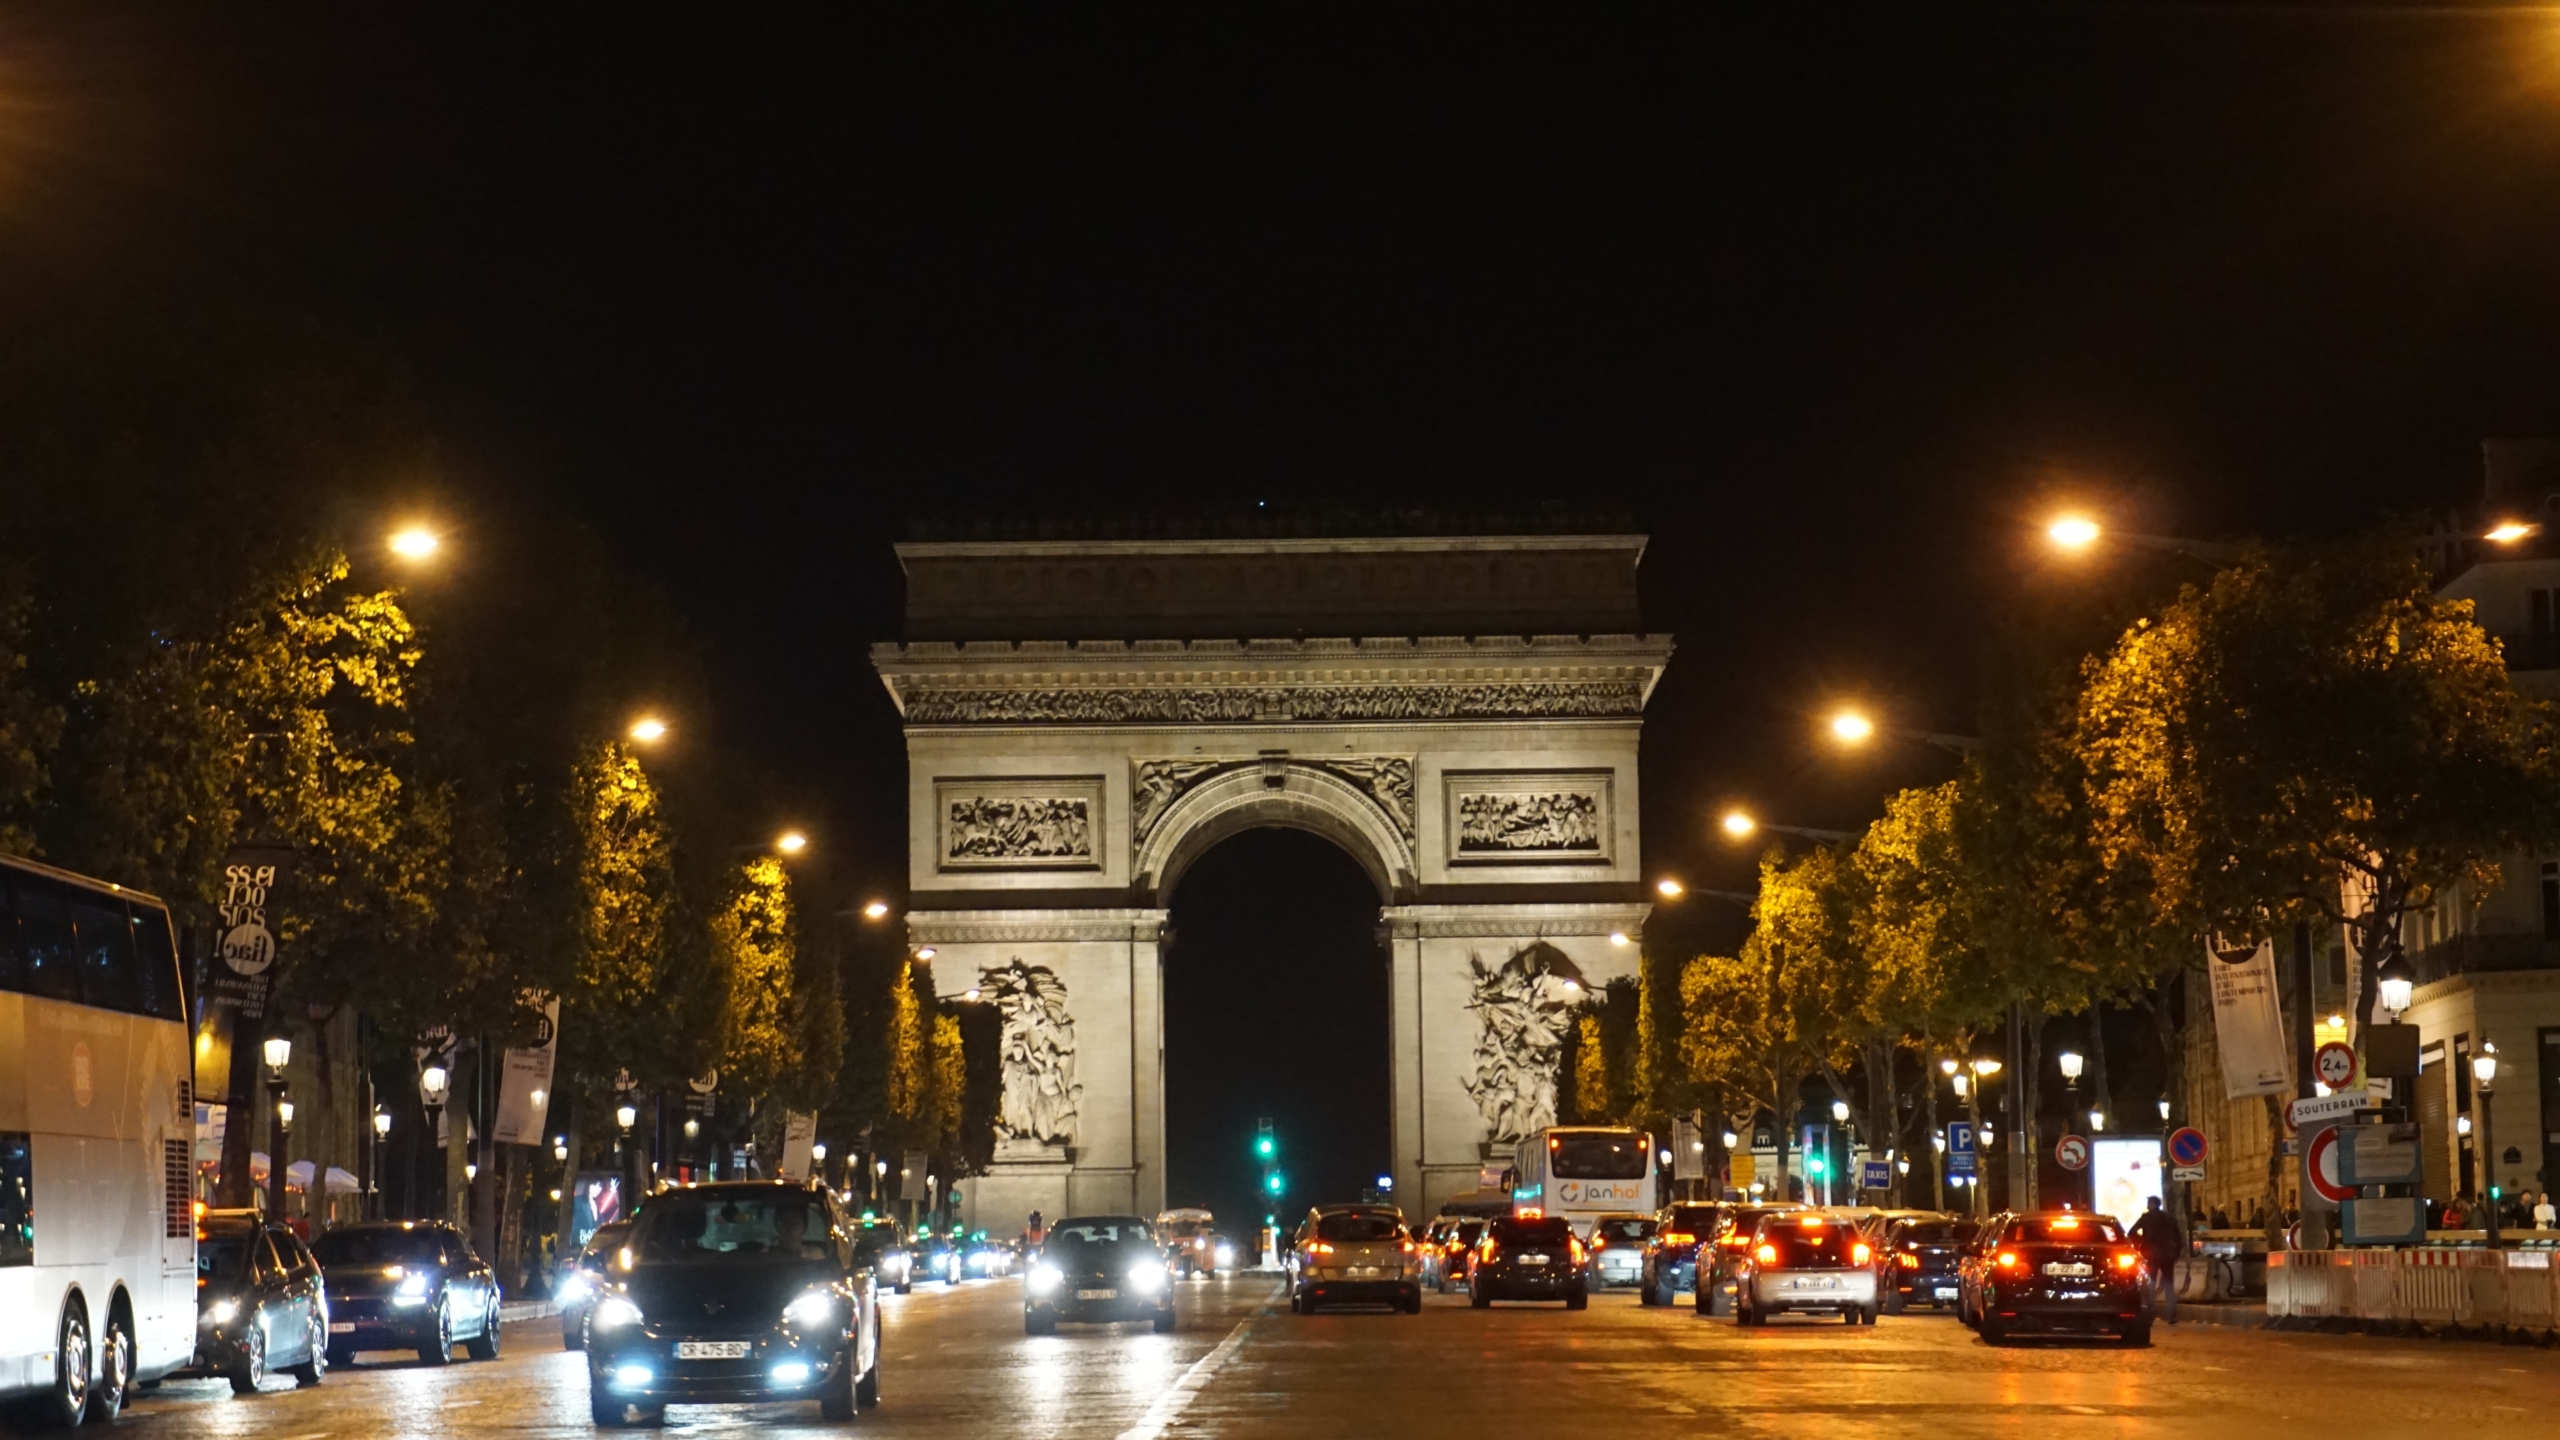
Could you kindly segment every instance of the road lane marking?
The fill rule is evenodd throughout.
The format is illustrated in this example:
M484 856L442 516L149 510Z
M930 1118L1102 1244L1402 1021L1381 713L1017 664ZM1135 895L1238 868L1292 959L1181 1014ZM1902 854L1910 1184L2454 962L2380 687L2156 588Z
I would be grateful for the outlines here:
M1158 1440L1187 1407L1196 1394L1240 1346L1252 1321L1248 1319L1240 1322L1219 1345L1192 1366L1156 1400L1136 1426L1122 1432L1116 1440Z

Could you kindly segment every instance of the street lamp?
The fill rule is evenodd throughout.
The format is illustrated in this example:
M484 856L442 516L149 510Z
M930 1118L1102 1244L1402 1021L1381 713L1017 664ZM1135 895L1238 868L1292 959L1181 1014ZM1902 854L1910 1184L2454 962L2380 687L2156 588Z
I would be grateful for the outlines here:
M2164 1097L2157 1102L2158 1113L2164 1125L2169 1121L2172 1109L2171 1101Z
M1828 727L1834 739L1846 745L1860 745L1872 738L1876 728L1874 722L1864 714L1853 709L1838 711L1829 719Z
M1843 1124L1847 1123L1850 1117L1850 1105L1843 1099L1835 1098L1831 1106L1831 1111L1835 1122Z
M776 838L774 844L776 849L787 855L797 855L807 847L808 841L804 833L794 830L785 832Z
M2377 972L2379 996L2383 1006L2396 1020L2411 1006L2416 972L2401 950L2396 945Z
M270 1170L268 1180L268 1209L271 1218L279 1223L284 1219L286 1192L285 1177L287 1133L290 1125L291 1106L287 1096L286 1072L292 1049L291 1040L281 1035L266 1038L260 1050L267 1069L271 1103Z
M627 732L629 738L639 743L650 744L661 740L669 732L669 727L663 720L653 716L643 716L634 720Z
M425 561L435 555L440 548L441 539L435 532L422 525L410 525L391 534L386 542L391 552L400 559L413 563Z
M556 1161L565 1165L569 1157L569 1150L564 1137L556 1138L553 1148L553 1153Z
M1727 1128L1722 1135L1723 1144L1728 1153L1734 1150L1740 1145L1740 1138L1737 1132Z
M2102 533L2101 528L2094 520L2082 515L2068 514L2056 518L2046 529L2046 537L2057 548L2067 551L2083 550L2095 543Z
M1759 829L1756 820L1746 812L1737 809L1727 811L1720 819L1720 825L1727 835L1737 839L1746 839Z
M876 921L884 919L889 915L891 907L884 900L873 900L864 905L861 912L865 920Z
M2483 1166L2482 1187L2487 1220L2486 1227L2488 1243L2494 1250L2500 1243L2499 1187L2497 1181L2498 1153L2495 1146L2491 1099L2494 1080L2498 1066L2495 1046L2484 1035L2479 1052L2471 1059L2478 1099L2478 1125Z
M1655 888L1660 896L1666 900L1678 900L1685 892L1685 888L1680 881L1670 878L1665 878L1658 881Z
M1843 841L1853 838L1852 832L1818 828L1764 823L1740 808L1726 811L1719 821L1721 827L1730 838L1743 841L1763 829L1773 832L1826 843Z
M2511 546L2539 532L2541 526L2514 519L2507 519L2499 522L2486 531L2482 538L2490 542L2503 546Z
M371 1127L375 1136L375 1142L370 1154L369 1185L374 1213L372 1218L381 1218L382 1203L381 1194L382 1150L393 1124L393 1118L388 1109L378 1107L371 1116Z
M2103 1132L2105 1122L2103 1112L2094 1109L2089 1112L2089 1119L2091 1127L2093 1133Z
M2066 1050L2059 1053L2057 1058L2060 1070L2066 1082L2066 1087L2075 1090L2077 1083L2085 1069L2085 1059L2075 1051Z
M615 1112L615 1118L619 1130L626 1138L636 1123L639 1114L635 1106L627 1102L618 1106Z

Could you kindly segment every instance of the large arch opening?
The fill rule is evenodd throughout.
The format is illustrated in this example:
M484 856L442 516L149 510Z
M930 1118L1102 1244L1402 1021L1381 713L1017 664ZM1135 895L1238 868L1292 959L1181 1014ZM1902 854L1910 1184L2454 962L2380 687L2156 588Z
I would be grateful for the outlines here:
M1170 942L1164 953L1166 1204L1212 1208L1227 1233L1243 1238L1273 1207L1261 1192L1263 1168L1251 1151L1258 1116L1274 1120L1287 1187L1278 1211L1285 1214L1313 1202L1353 1198L1393 1166L1389 970L1377 927L1381 900L1376 876L1341 845L1306 828L1266 826L1237 830L1187 858L1169 898Z

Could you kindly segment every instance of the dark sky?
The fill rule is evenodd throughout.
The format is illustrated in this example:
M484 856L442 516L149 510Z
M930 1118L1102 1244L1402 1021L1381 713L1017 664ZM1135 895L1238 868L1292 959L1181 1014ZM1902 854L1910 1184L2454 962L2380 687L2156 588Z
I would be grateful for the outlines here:
M537 7L222 7L0 4L0 324L104 302L219 300L303 314L407 367L448 439L455 483L526 490L587 521L693 623L723 689L722 733L807 792L845 866L896 873L901 758L864 646L894 632L899 577L887 546L916 507L1352 495L1513 506L1560 498L1633 510L1650 529L1649 613L1682 647L1649 715L1647 860L1700 884L1739 885L1748 860L1709 843L1706 815L1737 797L1804 824L1854 825L1891 785L1944 777L1925 752L1844 767L1816 751L1808 715L1852 694L1925 728L1966 728L1980 633L2036 593L2024 524L2064 494L2173 534L2321 534L2465 497L2480 437L2560 430L2560 20L2527 14L2042 6L1560 9L1517 23L1474 9L1231 7L936 11L936 27L856 6L746 19L725 8L526 15ZM1655 931L1666 945L1709 934L1697 905Z

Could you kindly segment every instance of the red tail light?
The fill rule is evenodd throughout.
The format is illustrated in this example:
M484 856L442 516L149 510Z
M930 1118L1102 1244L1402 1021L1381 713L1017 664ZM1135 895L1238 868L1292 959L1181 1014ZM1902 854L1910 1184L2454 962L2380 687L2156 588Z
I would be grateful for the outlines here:
M1775 1264L1778 1259L1778 1253L1776 1248L1773 1244L1763 1243L1757 1247L1756 1256L1760 1263L1767 1264Z
M1687 1245L1696 1243L1696 1236L1686 1232L1671 1231L1662 1233L1658 1238L1659 1242L1666 1245Z
M2114 1255L2114 1266L2120 1271L2130 1272L2136 1270L2140 1263L2140 1254L2136 1251L2127 1249L2118 1251Z
M2014 1270L2022 1267L2021 1259L2015 1251L2002 1250L1995 1256L1995 1263L1998 1268L2004 1270Z
M1749 1238L1738 1233L1725 1236L1718 1242L1725 1247L1738 1250L1748 1248L1750 1244Z
M1417 1248L1415 1244L1412 1240L1408 1239L1402 1242L1401 1247L1402 1252L1409 1255L1416 1253Z
M1310 1253L1319 1256L1325 1256L1333 1253L1333 1246L1327 1242L1315 1241L1310 1244L1308 1248Z
M1576 1263L1585 1259L1586 1251L1578 1238L1569 1237L1568 1244L1571 1257Z
M1869 1263L1872 1257L1871 1247L1866 1242L1855 1242L1852 1247L1851 1253L1852 1263L1856 1265L1863 1265Z
M1915 1253L1904 1252L1897 1256L1898 1265L1906 1269L1917 1269L1921 1266L1919 1258Z

